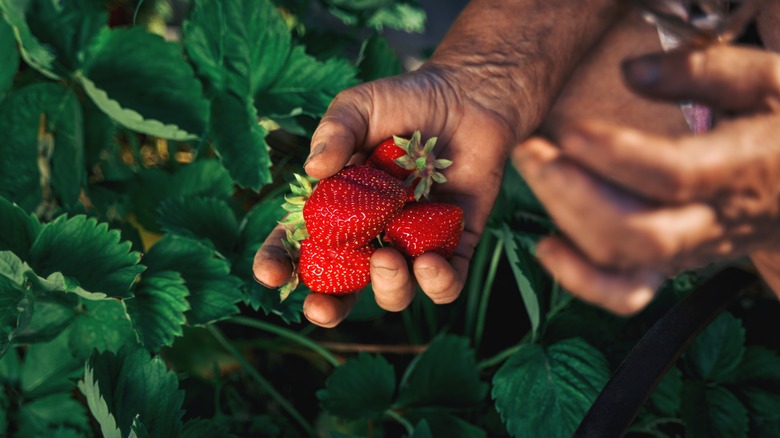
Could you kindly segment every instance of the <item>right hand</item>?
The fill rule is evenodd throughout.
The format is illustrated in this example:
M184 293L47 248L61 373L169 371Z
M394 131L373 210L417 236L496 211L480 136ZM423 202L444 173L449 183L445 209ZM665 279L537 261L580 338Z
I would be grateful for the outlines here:
M423 254L415 259L411 267L400 253L389 247L377 249L371 260L371 279L376 301L380 307L390 311L401 311L412 301L417 285L436 303L449 303L457 298L464 285L471 257L480 237L500 187L509 147L519 141L509 122L471 96L480 92L479 87L462 83L462 74L456 80L443 68L428 65L416 71L363 84L343 91L334 99L312 137L310 155L304 167L308 175L317 179L329 177L349 164L362 163L377 144L393 135L409 136L414 130L421 130L423 138L437 137L436 157L452 160L454 164L444 171L449 182L433 187L431 198L459 205L464 210L465 229L459 246L449 261L433 253ZM269 287L279 287L291 278L292 264L281 242L285 235L280 225L268 237L256 255L253 268L256 280ZM346 317L357 298L357 293L341 296L311 293L304 302L304 314L312 323L325 327L333 327Z

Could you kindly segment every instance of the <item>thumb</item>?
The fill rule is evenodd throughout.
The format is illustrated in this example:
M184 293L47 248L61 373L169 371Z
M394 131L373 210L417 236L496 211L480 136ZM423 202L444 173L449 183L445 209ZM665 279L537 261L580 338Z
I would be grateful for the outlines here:
M310 154L304 166L307 174L314 178L320 179L328 177L338 172L348 163L353 155L364 142L368 130L367 121L369 117L371 99L366 86L362 85L345 91L337 95L322 118L312 137Z
M669 100L693 100L713 107L720 110L738 112L758 111L770 109L780 98L780 56L769 52L757 49L718 44L704 47L694 47L662 54L652 54L625 61L622 66L624 79L630 88L647 97Z

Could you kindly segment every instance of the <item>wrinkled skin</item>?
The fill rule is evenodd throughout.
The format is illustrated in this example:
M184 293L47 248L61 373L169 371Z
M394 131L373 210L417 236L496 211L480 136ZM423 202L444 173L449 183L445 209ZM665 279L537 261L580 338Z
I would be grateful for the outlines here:
M309 176L320 179L333 175L346 165L363 162L374 147L391 135L408 135L420 129L424 138L438 137L437 157L451 160L455 163L445 171L449 182L434 189L431 199L458 205L464 210L465 230L455 254L447 260L432 252L416 257L411 269L400 253L388 247L377 250L371 258L371 280L377 303L388 311L400 311L409 305L418 287L436 303L449 303L457 298L464 285L470 260L497 195L510 149L538 126L574 66L616 16L613 0L561 0L554 5L534 0L473 0L455 24L430 61L417 71L360 85L340 93L333 102L313 135L311 153L304 167ZM278 287L290 278L292 266L282 247L283 229L276 228L256 254L253 270L255 279L269 287ZM310 294L304 304L304 314L311 322L324 327L333 327L345 318L357 298L357 293L341 297L325 294ZM520 12L538 16L525 26L517 26L515 18ZM535 36L561 30L558 38L539 38Z
M702 135L666 135L593 120L565 124L551 132L552 141L538 136L522 143L513 151L513 160L565 235L540 241L537 252L542 263L567 289L583 298L621 314L632 314L645 306L665 276L713 262L752 256L770 284L777 286L778 254L780 250L780 121L780 55L756 49L717 45L711 47L645 56L625 64L625 80L639 95L669 101L692 98L718 109L718 123L712 131Z

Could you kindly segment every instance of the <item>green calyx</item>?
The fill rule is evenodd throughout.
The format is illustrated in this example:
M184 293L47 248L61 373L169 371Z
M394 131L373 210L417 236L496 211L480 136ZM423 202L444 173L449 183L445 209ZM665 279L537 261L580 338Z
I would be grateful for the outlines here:
M422 145L420 131L415 131L410 139L406 139L396 136L392 136L396 145L404 150L407 153L394 161L403 168L413 172L406 178L405 185L410 186L418 181L414 191L415 199L419 201L423 197L427 197L434 182L437 183L445 183L448 179L439 171L453 165L452 161L444 159L436 159L433 150L437 141L437 137L431 137Z
M290 184L291 194L285 197L285 203L281 206L288 213L283 220L279 222L285 229L286 237L282 239L282 243L293 263L293 272L290 280L280 287L280 298L282 302L299 286L299 280L296 263L299 257L300 253L301 242L308 237L308 233L303 215L303 208L306 202L309 198L313 190L312 180L304 176L298 174L294 174L296 181Z

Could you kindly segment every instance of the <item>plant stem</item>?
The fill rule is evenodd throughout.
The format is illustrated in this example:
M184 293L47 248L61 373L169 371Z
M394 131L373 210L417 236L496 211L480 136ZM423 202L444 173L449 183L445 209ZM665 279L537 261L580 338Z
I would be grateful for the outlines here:
M479 306L475 331L474 334L474 348L477 349L481 341L483 334L489 300L494 282L498 265L500 261L503 250L504 244L502 240L499 240L496 244L493 253L488 271Z
M414 318L411 312L413 307L415 307L414 301L411 306L406 309L402 311L402 317L405 329L411 344L422 344L422 337L414 323Z
M331 353L325 348L308 338L294 331L263 321L240 316L236 316L227 320L228 322L254 328L272 333L297 343L317 353L335 367L341 366L341 362Z
M403 426L407 433L410 438L414 434L414 426L405 418L395 411L388 409L384 414L395 420Z
M234 357L256 383L278 403L301 427L310 436L316 436L315 431L312 425L297 411L293 405L272 386L270 382L263 377L223 335L214 324L206 326L207 331L213 336L218 343Z
M422 303L422 309L428 330L428 338L431 339L435 337L437 333L437 326L438 326L436 314L436 306L429 298L428 300L426 296Z
M479 362L477 365L478 370L482 371L483 370L499 364L513 355L524 346L528 342L531 337L531 333L529 331L520 341L519 343L500 352L492 357Z
M478 305L480 296L483 291L482 285L482 281L489 251L490 245L493 241L493 237L491 233L485 232L477 248L471 263L472 271L469 276L468 286L465 291L467 300L465 317L466 315L464 334L467 336L474 334L475 320L478 311Z

